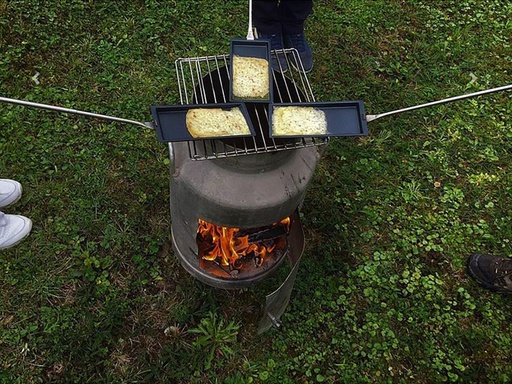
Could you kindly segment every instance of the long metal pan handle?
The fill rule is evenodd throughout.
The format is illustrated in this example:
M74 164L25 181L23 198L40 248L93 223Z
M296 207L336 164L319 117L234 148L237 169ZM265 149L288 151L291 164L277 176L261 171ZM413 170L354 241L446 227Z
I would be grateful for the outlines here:
M413 106L401 109L374 115L367 115L366 118L367 122L370 122L380 118L392 115L410 111L423 108L442 104L456 101L496 92L508 90L512 89L512 84L503 86L482 91L480 91L464 95L453 97L448 98L424 104Z
M249 16L248 31L246 39L249 40L254 40L253 25L253 19L252 0L249 0Z
M89 117L113 121L137 125L146 128L154 129L152 122L145 122L147 123L111 116L105 115L61 107L38 103L15 99L0 97L0 102L4 102L26 106L40 108L59 112L66 113L81 115Z

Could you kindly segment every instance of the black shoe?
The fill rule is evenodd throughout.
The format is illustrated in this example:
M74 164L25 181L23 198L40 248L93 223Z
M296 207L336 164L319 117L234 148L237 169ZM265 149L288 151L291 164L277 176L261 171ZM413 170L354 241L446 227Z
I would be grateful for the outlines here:
M468 268L470 275L479 283L486 288L497 291L503 292L512 293L512 259L492 256L483 254L474 254L469 257Z
M298 63L296 59L292 56L291 64L293 65L296 70L307 73L311 71L313 67L313 54L310 46L305 37L304 33L299 34L287 35L286 34L283 38L285 48L293 48L297 50L301 63Z
M271 65L274 70L283 73L288 70L288 65L283 49L283 36L279 33L274 34L258 34L258 39L264 39L270 41L271 56Z

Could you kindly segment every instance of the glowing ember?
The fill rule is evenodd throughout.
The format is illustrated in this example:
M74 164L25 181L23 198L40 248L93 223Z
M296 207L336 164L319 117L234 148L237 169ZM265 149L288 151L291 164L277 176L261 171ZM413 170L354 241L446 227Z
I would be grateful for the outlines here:
M290 223L290 218L287 218L268 227L249 230L243 230L239 228L221 227L199 219L197 233L197 240L199 248L199 255L203 260L214 261L223 266L238 269L242 268L242 260L252 256L257 267L261 266L265 260L276 248L281 243L275 239L280 238L288 234Z

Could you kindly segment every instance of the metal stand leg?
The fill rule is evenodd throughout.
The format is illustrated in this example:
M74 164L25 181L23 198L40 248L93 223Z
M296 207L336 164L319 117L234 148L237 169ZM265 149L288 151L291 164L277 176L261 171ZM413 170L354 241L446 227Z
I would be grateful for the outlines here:
M258 329L258 334L265 332L273 326L278 329L282 329L283 325L280 318L288 306L296 278L304 248L304 235L302 226L298 214L293 216L291 229L289 235L289 252L292 269L283 283L277 290L266 296L265 308L264 315L260 321ZM295 220L296 225L293 224Z

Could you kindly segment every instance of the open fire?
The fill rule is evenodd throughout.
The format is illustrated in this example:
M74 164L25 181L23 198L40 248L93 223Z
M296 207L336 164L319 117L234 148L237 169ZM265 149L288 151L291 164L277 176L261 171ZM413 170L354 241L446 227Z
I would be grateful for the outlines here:
M227 267L230 271L243 269L247 263L252 264L251 267L260 267L274 255L287 249L287 236L289 232L291 220L287 217L279 222L266 227L248 229L244 229L233 227L226 227L218 226L203 220L199 219L197 233L197 242L199 253L199 257L203 260L214 262L223 267Z

